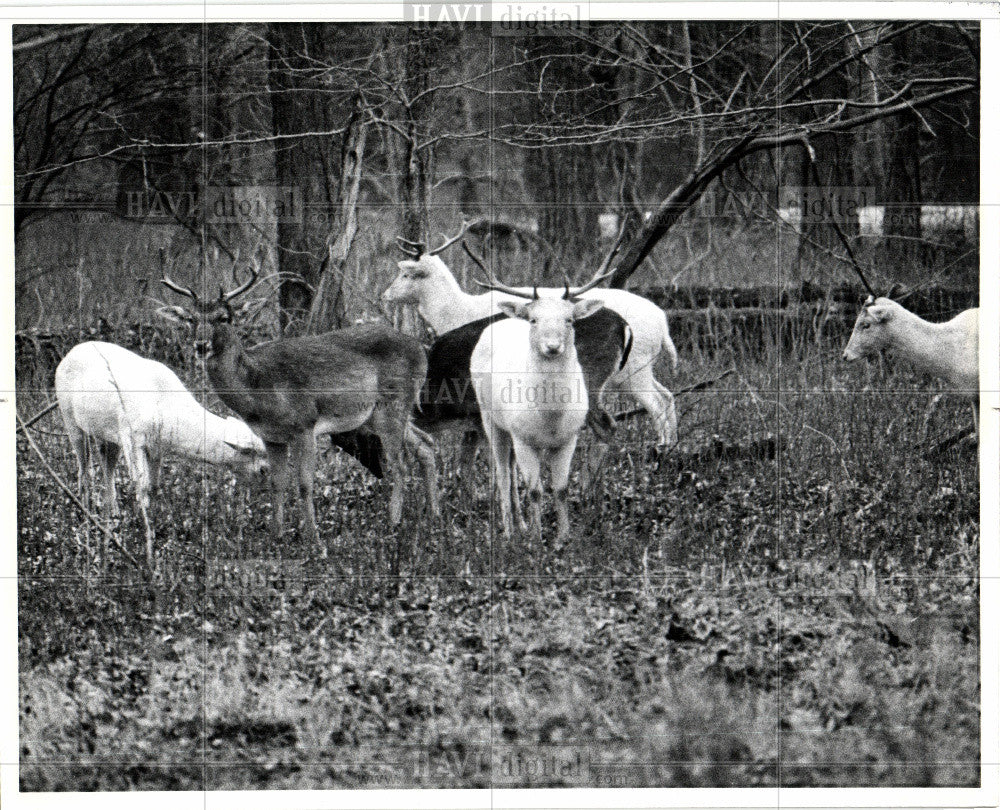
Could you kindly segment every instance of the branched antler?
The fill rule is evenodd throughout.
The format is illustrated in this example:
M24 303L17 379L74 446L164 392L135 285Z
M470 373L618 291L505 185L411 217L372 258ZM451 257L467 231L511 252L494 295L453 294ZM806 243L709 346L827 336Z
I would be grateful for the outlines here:
M464 238L462 241L462 246L467 255L473 260L488 277L491 276L491 273L482 257L472 249L472 248Z
M444 242L436 248L428 251L430 255L438 255L446 249L460 240L462 240L469 228L479 223L481 219L471 220L463 218L459 232L454 236L450 238L446 237Z
M510 295L531 300L535 300L539 298L536 285L533 290L533 294L530 294L518 289L504 285L498 282L489 274L489 281L485 282L478 279L474 279L475 284L488 291L495 291L504 293Z

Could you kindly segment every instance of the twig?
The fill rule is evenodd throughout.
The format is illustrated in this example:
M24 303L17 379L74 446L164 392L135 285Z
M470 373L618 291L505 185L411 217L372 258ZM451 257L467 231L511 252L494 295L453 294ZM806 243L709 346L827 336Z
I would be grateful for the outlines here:
M837 221L836 215L829 218L829 222L846 250L850 263L862 282L863 286L873 299L879 297L868 280L854 254L849 241ZM816 155L806 136L803 136L803 143L809 154L811 173L817 188L823 187L819 175L816 163Z
M53 401L40 412L25 422L19 419L21 423L17 430L20 431L25 431L49 413L55 409L58 405L58 401Z
M811 431L829 442L837 454L843 471L847 479L851 479L851 475L846 464L843 454L840 449L841 445L831 436L815 428L810 425L806 424L804 428Z
M969 436L974 435L975 431L975 427L967 427L960 430L943 440L939 442L927 450L927 458L933 458L956 445Z
M86 507L71 489L61 479L49 464L44 455L27 430L27 426L18 414L16 415L17 421L21 424L25 437L53 481L65 492L86 518L92 522L107 538L126 559L140 571L145 570L136 560L121 544L113 532L92 513Z

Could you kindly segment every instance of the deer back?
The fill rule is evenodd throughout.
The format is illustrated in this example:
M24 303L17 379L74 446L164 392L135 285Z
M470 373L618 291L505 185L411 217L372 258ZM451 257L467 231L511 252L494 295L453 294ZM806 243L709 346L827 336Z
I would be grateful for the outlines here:
M414 402L426 368L426 359L419 342L378 324L370 324L316 335L278 340L247 349L232 341L226 341L223 352L210 356L208 364L210 379L223 401L244 418L267 442L286 442L296 434L321 424L336 432L353 428L364 421L377 403L387 398L405 397Z

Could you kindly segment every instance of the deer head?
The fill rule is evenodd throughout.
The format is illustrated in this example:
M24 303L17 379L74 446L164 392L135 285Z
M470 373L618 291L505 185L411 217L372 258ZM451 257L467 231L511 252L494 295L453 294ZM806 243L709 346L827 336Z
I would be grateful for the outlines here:
M567 354L575 345L574 323L592 315L605 305L598 299L577 300L578 296L600 283L607 276L599 276L583 287L573 289L565 278L565 293L560 297L540 297L536 287L531 294L498 283L491 279L489 283L476 280L478 285L485 289L501 292L520 298L527 299L527 304L516 301L498 301L499 309L510 317L529 321L529 343L534 353L543 358L554 359Z
M251 300L234 309L233 302L257 284L260 279L259 262L255 259L249 263L250 277L234 289L226 291L220 285L218 298L206 300L202 298L192 289L175 282L165 273L160 282L174 292L191 300L192 304L190 309L174 305L157 308L157 314L168 321L192 328L195 350L200 356L207 353L218 325L231 325L239 320L249 311L260 304L260 300Z
M463 238L468 229L477 222L463 219L459 232L453 237L445 237L443 242L435 248L427 251L425 243L411 241L400 237L396 237L399 248L408 258L398 262L399 274L381 296L386 303L404 304L418 304L422 296L429 293L429 285L444 275L451 276L451 272L439 257L442 252Z

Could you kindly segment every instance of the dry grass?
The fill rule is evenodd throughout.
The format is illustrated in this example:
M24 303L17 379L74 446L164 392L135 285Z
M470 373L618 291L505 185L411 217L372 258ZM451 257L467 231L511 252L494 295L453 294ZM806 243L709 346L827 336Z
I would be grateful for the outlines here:
M626 424L595 485L585 494L572 482L573 540L564 551L501 539L491 518L484 464L477 499L460 499L450 448L444 447L445 520L434 526L412 498L400 531L385 525L384 490L348 461L324 464L316 494L323 548L308 547L291 530L280 549L268 544L266 494L218 471L168 462L154 510L161 580L149 583L113 554L102 560L98 540L23 445L18 456L21 779L24 790L434 786L973 785L979 775L979 501L974 454L963 447L929 459L919 443L929 384L881 363L847 369L835 360L842 334L817 343L804 335L687 351L673 389L737 365L724 387L679 399L683 442L659 463L647 458L650 426L640 419ZM61 474L72 482L73 460L54 422L40 422L38 439ZM20 366L22 389L17 406L27 415L43 401L49 369ZM965 425L971 414L958 399L947 401L931 427L936 439ZM127 504L116 531L124 543L138 550L142 533Z

